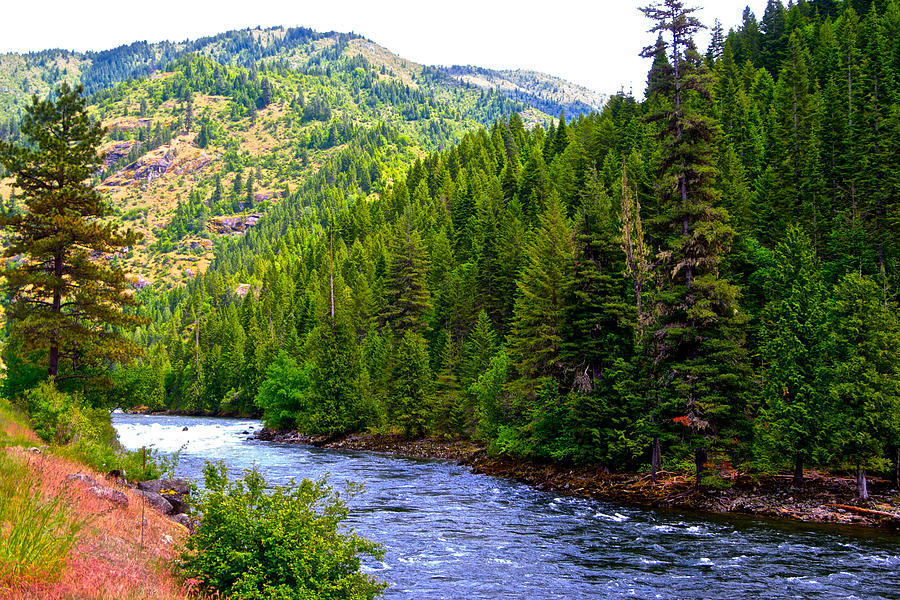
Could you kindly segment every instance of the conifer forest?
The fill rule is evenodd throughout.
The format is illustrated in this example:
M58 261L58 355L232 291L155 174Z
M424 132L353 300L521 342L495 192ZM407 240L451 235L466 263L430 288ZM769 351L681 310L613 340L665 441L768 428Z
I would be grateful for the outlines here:
M498 456L629 471L689 470L700 485L710 464L729 463L743 470L791 475L799 484L811 468L860 476L863 495L866 472L897 480L900 452L900 0L771 0L759 19L748 9L735 30L713 25L708 49L694 41L704 24L679 0L665 0L641 9L658 40L643 51L651 64L641 96L616 93L597 111L536 117L518 100L454 83L440 71L423 69L413 87L391 79L389 69L348 49L352 35L320 51L313 32L296 30L266 52L233 40L220 43L218 53L164 51L140 62L134 53L96 61L87 91L94 115L142 114L141 129L106 130L107 141L129 144L119 162L105 164L104 178L177 137L222 159L181 196L173 213L152 232L145 251L162 257L193 235L210 240L209 264L176 285L155 282L138 291L126 338L142 351L108 371L110 405L187 413L259 416L268 427L328 436L369 431L477 440ZM47 370L14 322L7 325L4 359L9 394L29 388ZM233 123L290 136L278 160L239 149ZM235 235L209 233L210 219L253 214L256 223ZM97 365L62 358L58 375L96 374ZM165 77L140 79L150 59L165 64ZM3 128L10 140L21 134L13 118ZM22 210L4 193L7 215ZM301 50L307 53L302 69L291 66ZM173 119L154 117L172 107Z

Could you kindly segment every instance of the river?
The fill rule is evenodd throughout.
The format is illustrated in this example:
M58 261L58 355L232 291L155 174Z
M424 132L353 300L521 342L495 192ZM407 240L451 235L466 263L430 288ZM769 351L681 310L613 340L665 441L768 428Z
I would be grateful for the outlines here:
M512 481L471 473L468 469L449 462L398 458L374 453L326 449L248 440L246 432L260 428L259 421L187 417L116 414L112 418L123 445L133 450L146 445L168 455L180 450L175 474L198 480L206 460L224 460L233 474L255 464L272 484L325 475L338 489L346 480L365 484L365 490L350 501L349 527L386 547L383 562L369 560L364 568L391 585L385 595L389 600L477 599L724 598L900 598L900 537L886 532L803 525L745 518L688 515L627 507L592 500L555 496Z

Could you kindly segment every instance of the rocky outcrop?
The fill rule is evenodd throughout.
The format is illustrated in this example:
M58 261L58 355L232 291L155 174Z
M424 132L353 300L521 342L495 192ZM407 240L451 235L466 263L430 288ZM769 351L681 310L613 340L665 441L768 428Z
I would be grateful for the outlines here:
M193 239L191 240L187 240L181 241L178 245L179 250L192 251L199 250L205 252L212 252L214 248L214 245L212 241L207 239Z
M210 232L220 234L241 234L246 232L250 228L256 225L261 216L260 214L252 213L253 214L213 217L207 221L207 228Z
M110 188L124 187L141 184L145 185L168 174L178 176L194 172L203 168L216 159L213 155L191 147L166 145L151 151L108 178L102 183L101 187Z
M138 274L127 274L125 277L127 282L135 289L139 290L144 288L151 284L151 280L148 279Z
M165 515L171 515L174 511L172 504L165 498L158 493L146 491L140 491L139 494L143 497L147 504Z
M121 491L101 485L91 476L84 474L70 474L66 476L66 482L77 482L85 484L89 493L97 497L108 501L116 505L123 507L127 507L129 503L127 495Z
M129 504L129 500L127 495L121 491L103 486L97 485L89 488L89 492L98 497L109 501L112 503L122 507L127 507Z
M133 147L137 143L134 141L123 141L114 144L106 150L103 156L103 166L105 169L110 167L127 157Z
M160 479L137 483L137 487L151 505L167 515L175 515L188 513L189 507L190 484L183 479Z

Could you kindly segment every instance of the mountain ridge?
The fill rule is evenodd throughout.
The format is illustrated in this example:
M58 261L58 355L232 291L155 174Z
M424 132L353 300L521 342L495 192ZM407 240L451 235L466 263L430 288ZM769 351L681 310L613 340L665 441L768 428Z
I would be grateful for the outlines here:
M220 64L250 68L258 62L289 56L304 45L345 41L358 50L371 45L377 49L369 54L396 57L395 64L419 71L426 69L447 74L462 83L486 89L494 87L511 100L530 105L552 116L557 116L561 110L572 116L599 109L609 96L552 75L526 69L496 70L473 66L449 67L424 65L396 55L386 47L357 33L319 32L309 28L279 26L238 29L178 42L166 40L158 42L136 41L105 50L84 52L55 48L29 52L0 54L0 108L0 138L15 133L15 122L33 93L44 98L63 81L73 84L83 83L86 94L91 95L131 79L147 77L187 54L195 53L209 57Z

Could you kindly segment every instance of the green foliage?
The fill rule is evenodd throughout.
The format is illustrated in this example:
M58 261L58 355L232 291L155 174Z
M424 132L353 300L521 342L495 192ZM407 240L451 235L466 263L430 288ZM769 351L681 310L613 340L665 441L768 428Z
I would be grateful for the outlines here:
M281 429L288 429L297 427L298 414L304 407L304 394L309 387L309 377L307 372L302 369L292 357L282 350L277 356L274 362L269 365L266 371L266 379L261 386L254 402L263 411L262 420L266 427Z
M475 403L476 428L477 436L484 440L491 440L497 436L498 430L504 421L504 414L507 403L505 389L510 377L511 361L505 352L501 350L498 354L491 358L489 367L469 388L468 392L473 396Z
M171 76L134 85L153 107L204 93L224 96L221 114L197 108L191 136L198 135L204 117L221 129L224 170L183 199L159 243L170 249L185 235L202 231L205 215L249 208L248 188L284 191L247 233L218 238L210 270L183 285L141 293L154 322L135 336L154 354L150 362L119 370L126 394L194 412L263 411L267 422L327 434L373 428L476 438L501 452L638 470L665 453L665 464L688 468L709 460L779 470L792 465L839 468L852 459L876 466L895 445L889 368L877 365L875 342L853 354L847 323L879 322L886 332L892 325L872 306L828 308L850 289L833 287L851 272L876 279L883 307L894 307L900 283L897 153L900 148L899 57L891 48L900 24L897 0L866 4L867 15L818 0L767 9L763 29L748 10L742 24L700 56L690 38L700 25L681 0L663 0L647 8L661 37L644 53L653 59L645 101L617 94L598 112L527 129L518 117L494 119L509 108L487 92L449 91L436 72L413 73L415 88L347 52L349 40L335 35L333 45L298 44L290 70L273 60L255 72L192 55L171 65ZM261 128L287 143L265 158L241 152L233 128ZM13 390L33 387L19 340L6 345ZM265 50L245 39L236 54L254 57ZM472 116L489 127L464 134Z
M383 553L379 546L351 532L343 532L340 527L347 516L347 508L340 495L322 480L273 487L268 485L257 469L245 471L242 479L229 481L225 465L207 463L204 472L205 491L201 493L197 506L202 515L199 527L189 539L180 566L186 576L198 578L208 591L236 599L359 600L380 596L386 585L361 572L360 554L379 558Z
M836 289L836 301L832 317L836 334L836 344L834 376L830 392L833 405L833 417L830 421L830 433L840 455L856 467L875 466L885 453L886 447L900 445L900 323L897 304L885 297L884 291L872 279L852 273L844 277Z
M85 403L81 394L62 392L56 388L54 381L50 379L27 391L22 397L21 404L33 429L43 441L53 445L55 452L87 465L102 473L116 468L125 472L129 480L138 481L158 478L166 473L171 473L178 459L177 454L172 458L163 457L157 452L149 452L145 450L129 451L122 448L112 424L109 411L104 408L93 408Z
M824 416L828 414L827 393L831 371L830 359L834 350L827 321L827 291L808 236L795 225L787 230L785 238L775 249L775 262L767 280L769 301L762 312L763 325L761 351L765 371L765 380L760 401L760 411L755 424L760 451L782 453L782 462L808 461L820 448L821 443L827 439L828 423Z
M392 378L389 400L389 415L392 421L402 428L406 437L419 436L423 435L429 422L433 405L433 376L430 368L426 342L421 335L413 331L406 331L397 342L392 362Z
M68 444L75 436L78 423L81 419L78 406L78 399L57 389L52 379L42 382L36 387L25 393L24 398L24 408L29 415L33 427L38 436L44 441L58 445Z

